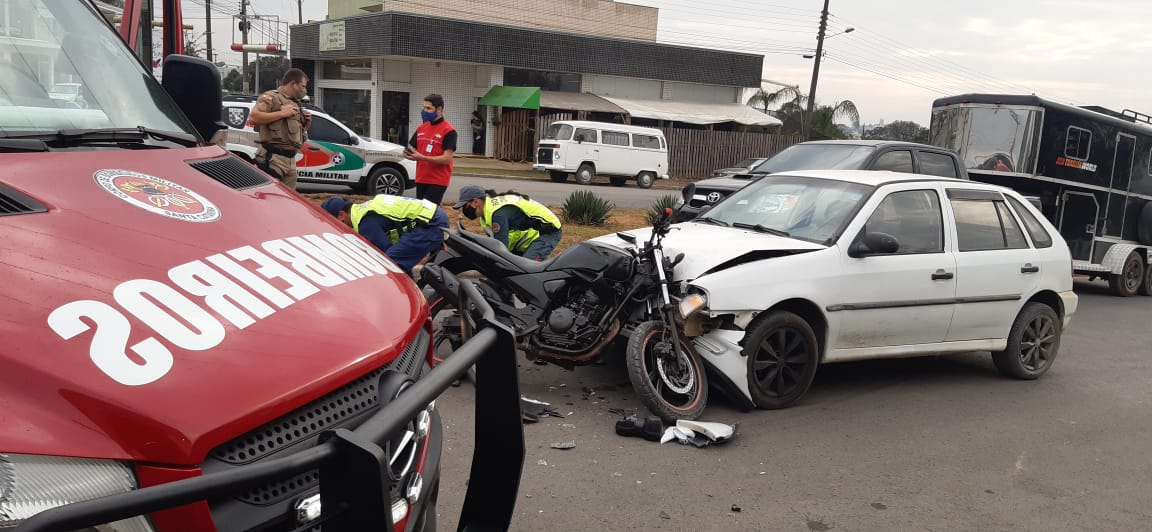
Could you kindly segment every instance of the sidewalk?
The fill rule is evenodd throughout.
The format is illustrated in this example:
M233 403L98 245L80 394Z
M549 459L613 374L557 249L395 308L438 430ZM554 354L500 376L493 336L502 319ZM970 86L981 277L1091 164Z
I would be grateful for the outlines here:
M453 175L467 177L483 177L513 179L527 179L548 181L548 174L544 172L533 170L531 163L518 163L471 155L457 155L454 159ZM680 190L687 182L674 178L664 180L656 180L652 188L659 189ZM570 178L568 183L574 183Z

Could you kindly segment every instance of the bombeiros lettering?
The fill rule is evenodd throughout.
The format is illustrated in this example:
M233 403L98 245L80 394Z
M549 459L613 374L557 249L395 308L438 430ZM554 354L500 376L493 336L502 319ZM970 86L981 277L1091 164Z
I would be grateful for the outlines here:
M215 348L226 340L229 326L240 331L328 288L392 273L404 274L392 261L353 234L324 233L289 237L241 247L177 265L168 270L166 279L132 279L123 281L112 290L112 301L77 300L60 306L48 314L48 326L65 341L74 341L89 331L89 355L94 365L114 381L130 387L153 383L168 374L178 362L174 350L197 352ZM130 344L138 335L129 316L144 324L151 336Z

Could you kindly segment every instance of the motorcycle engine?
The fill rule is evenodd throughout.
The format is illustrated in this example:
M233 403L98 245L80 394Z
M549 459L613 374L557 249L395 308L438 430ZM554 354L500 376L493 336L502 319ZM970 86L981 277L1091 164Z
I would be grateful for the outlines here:
M589 288L575 295L563 306L554 309L546 316L546 326L539 331L539 340L545 345L568 351L579 351L591 348L599 338L599 331L596 326L610 308Z

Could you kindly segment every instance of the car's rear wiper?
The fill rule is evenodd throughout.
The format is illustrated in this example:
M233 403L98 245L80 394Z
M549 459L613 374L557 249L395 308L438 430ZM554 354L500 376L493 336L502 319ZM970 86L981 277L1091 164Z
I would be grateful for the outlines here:
M5 152L45 152L50 150L43 140L35 139L16 139L0 138L0 153Z
M731 227L728 223L714 218L706 217L702 217L692 220L696 222L707 223L715 225L719 225L725 227Z
M791 237L791 234L785 231L765 226L761 224L755 224L733 223L732 226L734 227L746 229L751 229L758 232L761 232L783 237Z

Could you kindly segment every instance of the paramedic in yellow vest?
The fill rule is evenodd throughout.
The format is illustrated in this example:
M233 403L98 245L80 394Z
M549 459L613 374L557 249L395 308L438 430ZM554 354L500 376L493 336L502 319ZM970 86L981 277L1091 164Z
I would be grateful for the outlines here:
M293 68L286 72L278 89L263 93L250 113L248 120L259 129L259 148L255 156L256 163L265 171L277 178L290 188L295 189L297 178L295 158L305 141L305 132L311 124L311 113L302 107L301 100L306 96L309 79L305 73L299 69Z
M502 195L475 185L467 185L461 188L459 200L453 207L470 219L480 219L481 225L491 229L496 239L500 240L512 253L540 262L549 256L561 240L562 234L560 219L544 205L532 200L525 195L510 191Z
M411 276L414 265L418 264L428 255L442 248L444 244L444 234L440 229L449 227L449 219L443 209L429 201L405 197L380 194L368 201L357 204L345 198L335 196L325 200L321 207L371 242Z

